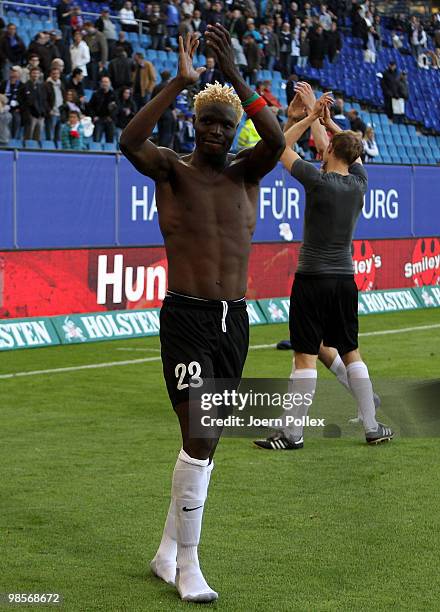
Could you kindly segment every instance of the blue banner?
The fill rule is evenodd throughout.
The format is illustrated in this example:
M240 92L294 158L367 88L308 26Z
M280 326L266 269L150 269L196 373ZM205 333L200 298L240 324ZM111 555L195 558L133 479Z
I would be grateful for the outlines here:
M14 222L13 199L13 175L14 153L11 151L0 151L0 248L9 249L14 248Z
M41 248L115 245L115 179L116 166L114 157L101 155L55 154L38 152L30 153L19 153L17 168L17 240L19 248Z
M155 185L153 180L139 173L125 157L119 158L119 186L118 243L123 246L144 245L158 245L163 243L159 227L155 195Z
M413 167L414 177L414 200L415 204L414 215L414 234L417 236L440 236L440 168L436 167L421 166L417 167Z
M138 172L123 156L32 152L20 152L15 162L12 152L0 152L0 249L23 248L51 248L162 245L163 241L158 224L154 182ZM369 185L355 235L357 239L399 238L440 234L440 217L438 213L439 169L433 167L388 166L368 165ZM261 181L254 242L298 241L302 239L305 202L305 193L301 186L280 164ZM14 208L13 173L14 163L17 177L15 199L16 203L17 243L14 246Z

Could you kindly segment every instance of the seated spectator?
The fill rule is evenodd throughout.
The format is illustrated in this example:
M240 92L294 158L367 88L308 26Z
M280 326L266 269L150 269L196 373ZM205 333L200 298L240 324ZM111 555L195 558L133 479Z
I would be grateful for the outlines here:
M133 97L138 109L145 105L150 100L152 92L156 83L156 72L152 63L144 59L143 53L136 53L134 56L134 61L132 67L132 75Z
M21 81L21 70L20 66L13 66L10 71L9 79L4 81L0 85L0 93L5 95L11 116L11 138L18 138L22 122L21 113L21 106L23 99L23 85Z
M58 141L61 127L60 108L63 103L65 92L65 88L61 81L58 68L52 68L50 74L50 75L46 81L46 85L48 97L48 107L49 109L45 124L46 134L46 140L53 140Z
M216 68L215 58L211 57L206 57L206 70L202 74L199 81L200 85L200 89L204 89L207 83L213 84L217 81L222 85L224 85L225 81L224 77L221 71Z
M123 87L120 95L117 99L117 104L114 115L116 127L122 130L127 126L138 110L135 102L132 96L132 91L130 87Z
M367 163L372 162L379 155L379 151L375 140L374 129L370 126L368 126L365 131L365 135L362 140L364 149L365 161Z
M103 133L105 133L106 143L113 143L115 125L113 118L116 107L116 97L111 85L111 80L107 77L102 77L99 89L95 91L89 103L89 107L95 127L94 132L94 138L95 142L100 142Z
M81 32L77 30L73 34L73 42L70 48L71 63L73 72L77 68L81 69L84 76L88 77L88 71L87 66L90 61L90 52L89 48L87 44L83 39Z
M343 130L347 130L351 129L350 121L348 119L345 115L343 111L343 101L342 104L342 110L340 105L335 104L331 109L331 113L333 121Z
M392 35L392 42L394 49L399 50L403 47L403 36L397 32L393 32Z
M71 109L68 116L68 122L64 124L61 129L61 143L63 149L83 150L87 149L84 142L84 132L83 127L80 122L80 113Z
M358 131L364 134L366 129L366 125L360 117L358 112L354 109L351 109L347 114L350 124L350 129L353 131Z
M7 145L11 137L11 133L10 128L12 121L12 116L10 112L7 98L4 94L0 94L0 145L2 146Z
M9 72L12 65L22 65L25 55L26 47L22 39L17 34L17 29L14 23L8 23L6 31L0 38L0 59L3 63L2 73L3 71L2 79L7 80L9 77Z
M256 130L255 126L250 118L247 118L238 135L238 145L239 149L249 148L254 146L261 138Z
M128 32L138 32L139 27L135 18L134 12L132 7L132 3L128 0L127 0L122 7L119 12L120 21L122 30Z

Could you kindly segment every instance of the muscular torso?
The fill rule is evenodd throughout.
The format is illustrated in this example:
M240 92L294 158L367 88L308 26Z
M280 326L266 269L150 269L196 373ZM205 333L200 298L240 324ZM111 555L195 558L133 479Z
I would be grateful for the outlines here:
M256 221L256 210L259 188L258 183L245 183L243 176L243 161L230 155L227 166L220 174L211 170L202 171L190 164L190 156L173 159L169 182L156 182L156 198L160 227L164 238L168 261L168 285L171 290L199 297L230 300L242 298L245 294L247 283L247 270L252 238Z

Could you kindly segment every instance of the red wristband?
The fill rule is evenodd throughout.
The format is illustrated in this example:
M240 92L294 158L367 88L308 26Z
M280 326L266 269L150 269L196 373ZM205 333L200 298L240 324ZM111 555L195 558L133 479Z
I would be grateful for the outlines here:
M267 105L267 104L263 97L259 97L259 98L246 107L245 111L248 117L251 117L255 115Z

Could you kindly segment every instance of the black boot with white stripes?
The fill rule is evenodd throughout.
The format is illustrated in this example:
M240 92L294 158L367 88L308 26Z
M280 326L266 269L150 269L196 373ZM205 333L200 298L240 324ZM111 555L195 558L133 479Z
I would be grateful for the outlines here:
M268 450L295 450L303 448L304 444L303 436L297 438L289 439L285 437L283 432L276 432L264 440L255 440L254 443L257 447Z

